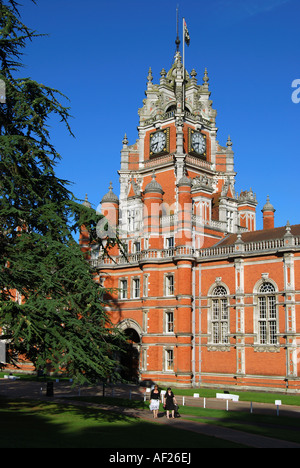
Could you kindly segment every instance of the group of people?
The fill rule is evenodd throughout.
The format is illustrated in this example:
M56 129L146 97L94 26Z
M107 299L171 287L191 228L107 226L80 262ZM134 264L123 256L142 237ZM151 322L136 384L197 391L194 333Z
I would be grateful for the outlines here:
M171 411L171 416L174 420L175 416L175 411L177 406L177 402L175 397L170 387L169 387L166 392L164 396L163 407L166 411L166 415L167 419L170 419L170 413ZM161 395L157 385L155 385L150 395L150 410L153 411L153 417L156 418L158 417L159 406L161 397Z

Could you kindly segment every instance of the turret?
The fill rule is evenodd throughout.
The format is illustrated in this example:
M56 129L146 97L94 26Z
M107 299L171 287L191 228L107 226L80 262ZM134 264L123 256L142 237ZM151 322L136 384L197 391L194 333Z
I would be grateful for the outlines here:
M250 191L245 191L241 192L238 198L238 212L239 226L245 228L249 231L255 231L256 227L256 207L257 203L256 196L250 188Z
M156 249L161 248L160 229L160 222L163 199L163 190L160 184L156 180L156 176L154 172L152 174L152 179L146 186L144 190L144 232L147 237L149 236L149 248Z
M113 193L113 189L112 184L110 181L109 190L106 195L102 198L101 203L101 213L105 216L109 223L112 229L116 229L118 225L119 221L119 200L117 196Z
M191 179L184 175L179 181L177 185L178 189L178 230L176 242L176 246L184 246L182 245L192 246L192 204L191 187L192 183Z
M270 204L269 195L267 198L267 201L262 210L263 216L263 229L270 229L274 228L274 215L275 211L276 211L271 203Z

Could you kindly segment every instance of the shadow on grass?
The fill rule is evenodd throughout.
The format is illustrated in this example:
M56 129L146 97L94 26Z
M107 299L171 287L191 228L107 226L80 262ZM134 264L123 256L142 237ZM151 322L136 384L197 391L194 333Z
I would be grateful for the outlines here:
M158 448L220 448L239 447L239 445L187 431L174 428L169 426L144 422L135 417L119 412L101 410L69 404L65 405L49 402L16 400L12 401L1 399L0 404L0 418L4 423L0 428L0 448Z

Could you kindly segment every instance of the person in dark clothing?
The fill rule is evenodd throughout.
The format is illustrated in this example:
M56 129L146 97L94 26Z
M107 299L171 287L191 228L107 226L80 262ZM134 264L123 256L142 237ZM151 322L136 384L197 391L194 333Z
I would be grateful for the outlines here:
M169 419L170 419L169 415L171 410L173 420L175 416L175 405L177 405L177 402L175 397L170 387L169 387L164 397L164 407L166 410L168 420Z
M155 385L153 390L151 391L150 398L150 410L153 411L153 417L156 418L158 417L158 413L160 400L160 393L157 385Z

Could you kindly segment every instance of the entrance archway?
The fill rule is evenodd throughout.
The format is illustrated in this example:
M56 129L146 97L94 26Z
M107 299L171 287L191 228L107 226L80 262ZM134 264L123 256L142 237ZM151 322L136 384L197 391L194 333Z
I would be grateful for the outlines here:
M124 332L127 338L127 342L124 347L124 351L120 353L121 377L127 381L131 382L138 383L139 379L139 363L140 359L141 337L142 332L138 324L131 320L125 320L118 325Z

